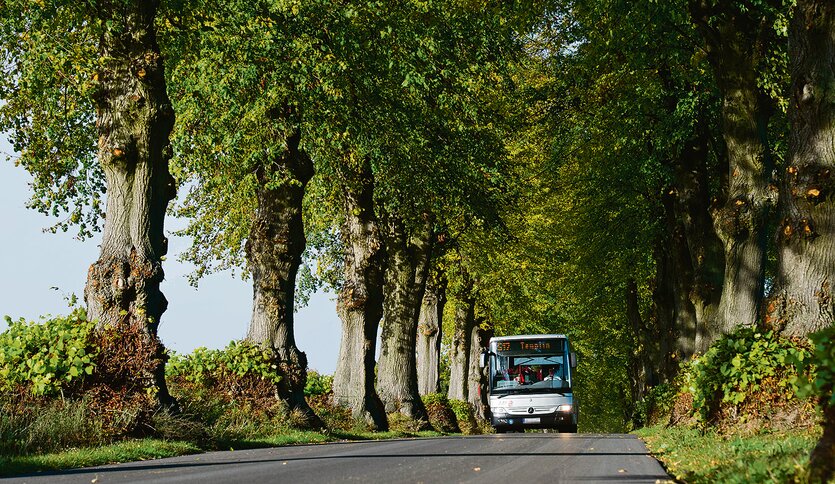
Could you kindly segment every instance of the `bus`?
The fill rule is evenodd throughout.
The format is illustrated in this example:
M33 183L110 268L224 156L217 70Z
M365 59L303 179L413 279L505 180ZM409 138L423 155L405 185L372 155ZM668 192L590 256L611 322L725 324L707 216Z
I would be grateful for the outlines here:
M568 338L560 334L542 335L521 335L490 338L488 350L481 355L481 367L488 367L488 401L490 422L499 434L509 430L523 430L528 428L555 429L561 432L576 433L578 412L573 392L573 373L576 366L576 355L570 349Z

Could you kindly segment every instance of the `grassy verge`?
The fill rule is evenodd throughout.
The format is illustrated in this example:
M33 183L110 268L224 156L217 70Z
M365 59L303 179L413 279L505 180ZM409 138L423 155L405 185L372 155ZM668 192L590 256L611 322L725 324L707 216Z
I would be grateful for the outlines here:
M211 447L202 447L192 442L152 439L130 440L108 445L90 448L71 449L61 452L38 455L14 456L0 456L0 476L4 476L94 466L114 463L138 461L198 453L209 450L232 450L342 441L377 440L417 437L429 437L445 435L434 431L409 432L399 431L378 432L350 432L340 431L322 432L295 430L289 430L279 434L220 442Z
M669 473L678 480L693 483L805 482L805 470L809 453L820 436L815 430L795 430L746 436L724 436L709 430L703 433L696 429L680 427L667 428L657 426L641 429L635 433L647 443L650 451L666 468Z

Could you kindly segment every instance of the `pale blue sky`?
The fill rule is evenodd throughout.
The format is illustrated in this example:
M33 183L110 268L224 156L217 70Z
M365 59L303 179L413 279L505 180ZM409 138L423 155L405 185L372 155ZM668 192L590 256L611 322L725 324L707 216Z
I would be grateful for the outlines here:
M12 151L5 136L0 135L0 270L0 318L4 315L34 319L43 314L62 314L68 312L64 296L73 293L81 298L89 265L97 259L99 237L81 242L68 233L51 234L43 232L43 228L51 225L54 220L24 207L29 197L29 174L4 159ZM169 301L169 308L162 318L159 333L165 345L179 352L188 352L199 346L217 348L225 346L230 340L242 338L245 334L251 310L252 292L250 283L228 273L213 274L204 278L197 290L189 286L185 277L191 270L190 266L176 260L176 255L187 247L188 240L169 234L174 222L170 219L165 223L170 240L170 254L163 266L167 277L161 288ZM309 305L295 314L297 345L307 354L310 368L326 373L333 373L337 358L341 329L332 294L318 293L311 298ZM6 327L5 320L0 320L0 331Z

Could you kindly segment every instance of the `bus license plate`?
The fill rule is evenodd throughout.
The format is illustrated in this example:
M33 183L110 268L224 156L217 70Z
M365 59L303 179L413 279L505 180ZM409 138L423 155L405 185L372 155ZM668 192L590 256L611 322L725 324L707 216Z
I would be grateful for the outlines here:
M536 424L540 423L540 418L524 418L523 420L523 424Z

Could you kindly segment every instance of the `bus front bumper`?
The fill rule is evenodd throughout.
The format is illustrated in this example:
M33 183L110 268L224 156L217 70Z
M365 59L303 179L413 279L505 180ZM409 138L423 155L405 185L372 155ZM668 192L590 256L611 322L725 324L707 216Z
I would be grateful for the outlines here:
M549 428L556 428L572 426L576 426L577 422L576 415L570 411L568 412L556 412L548 414L525 415L507 414L495 414L491 415L491 424L497 429Z

